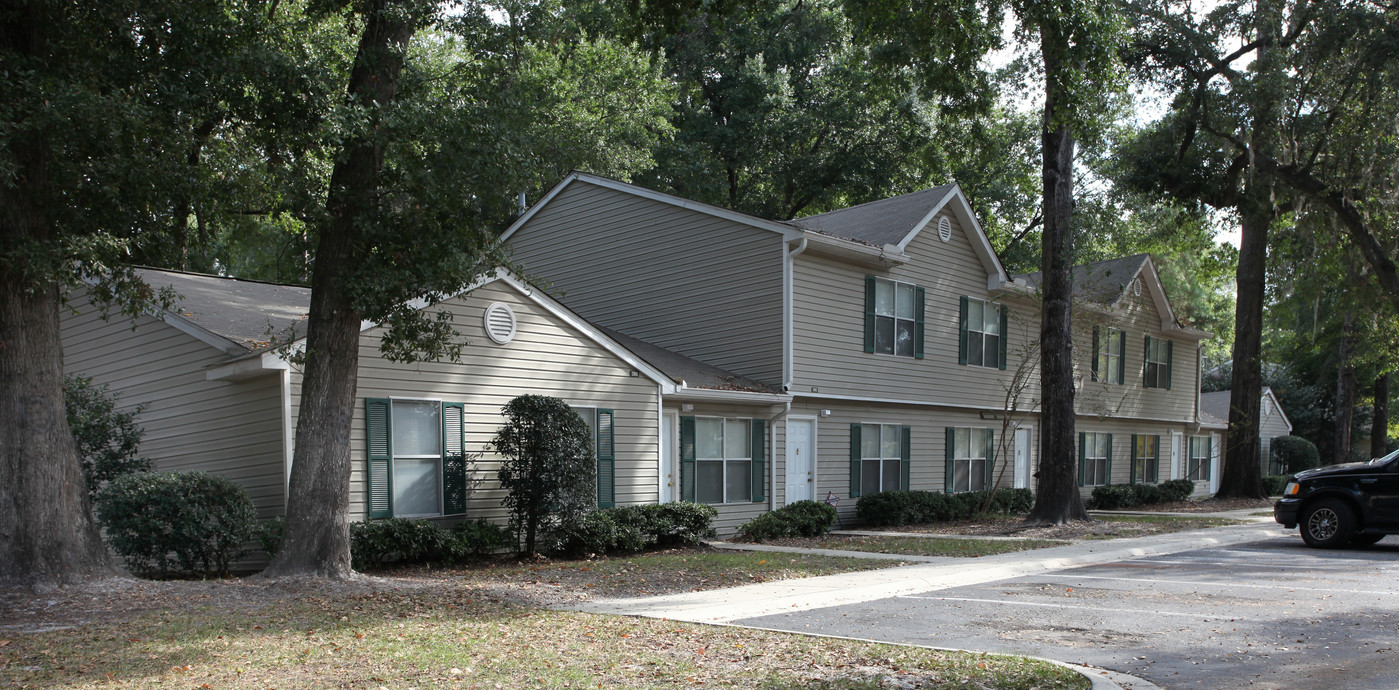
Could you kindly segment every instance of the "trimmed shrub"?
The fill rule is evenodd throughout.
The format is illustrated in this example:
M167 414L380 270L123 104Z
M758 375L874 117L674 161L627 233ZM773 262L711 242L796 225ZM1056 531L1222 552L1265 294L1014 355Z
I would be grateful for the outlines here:
M1152 505L1165 502L1165 493L1158 485L1143 483L1132 485L1135 496L1134 495L1135 504L1140 505Z
M453 560L462 560L479 559L504 550L517 548L516 535L508 527L490 522L484 519L479 519L474 521L464 521L456 525L451 531L452 538L448 551Z
M1102 485L1093 488L1087 507L1096 510L1119 510L1134 506L1137 502L1137 495L1133 485Z
M1288 483L1289 475L1270 475L1262 477L1264 491L1267 496L1280 496Z
M868 494L859 498L856 513L861 522L874 526L895 526L969 519L978 514L990 498L987 514L1016 514L1026 512L1033 506L1034 498L1030 489L1002 489L951 494L925 491L893 491Z
M769 539L804 536L809 537L821 536L827 533L838 517L836 508L822 502L804 500L789 504L775 511L765 513L745 523L738 528L738 535L746 540L759 542Z
M451 551L450 533L430 521L401 518L382 519L350 523L350 532L352 563L355 570L381 566L390 563L410 564L428 561L445 560Z
M1164 502L1182 502L1188 500L1194 493L1196 486L1194 481L1187 479L1176 479L1162 482L1158 485L1164 496Z
M1298 436L1282 436L1271 439L1270 448L1271 460L1274 464L1282 469L1282 473L1289 475L1320 466L1320 455L1315 445L1306 439Z
M117 478L105 486L99 493L97 512L110 544L134 572L156 577L226 575L232 563L243 555L243 544L253 538L256 527L256 516L253 504L242 486L228 479L202 472L135 473Z
M694 544L714 535L712 522L718 511L712 506L692 503L669 503L658 505L640 505L597 510L565 522L555 531L556 543L554 550L558 554L573 558L611 553L635 553L647 548Z

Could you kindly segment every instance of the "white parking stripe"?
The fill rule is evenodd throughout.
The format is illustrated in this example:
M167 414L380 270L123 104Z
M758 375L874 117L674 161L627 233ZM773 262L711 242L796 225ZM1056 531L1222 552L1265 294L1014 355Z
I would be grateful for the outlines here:
M1122 612L1135 614L1150 613L1156 615L1183 617L1201 619L1207 621L1212 618L1223 618L1223 615L1204 615L1196 613L1186 613L1159 611L1144 611L1140 609L1125 609L1096 607L1090 604L1074 605L973 598L935 597L916 595L903 595L898 598L931 600L940 601L985 603L1033 607L1074 609L1080 611ZM1246 619L1230 616L1230 620L1246 620Z
M1393 596L1399 593L1394 591L1382 591L1341 589L1332 587L1324 588L1313 588L1283 585L1265 585L1242 583L1227 583L1138 578L1074 575L1065 575L1063 579L1109 580L1116 581L1205 586L1223 588L1252 588L1307 592L1341 592L1359 594L1371 594Z

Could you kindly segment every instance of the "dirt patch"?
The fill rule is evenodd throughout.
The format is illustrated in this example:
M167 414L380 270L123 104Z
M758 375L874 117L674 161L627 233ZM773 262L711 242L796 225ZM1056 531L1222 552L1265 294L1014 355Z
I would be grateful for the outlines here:
M1130 510L1137 512L1171 512L1194 513L1207 513L1251 509L1272 509L1273 501L1266 499L1229 498L1210 498L1197 501L1187 501L1134 507Z
M1072 541L1126 538L1170 533L1239 523L1235 521L1202 516L1198 518L1183 518L1151 517L1141 522L1126 517L1098 519L1055 526L1033 526L1024 524L1024 516L993 516L975 520L867 529L878 531L974 536L1008 536L1027 539L1062 540Z

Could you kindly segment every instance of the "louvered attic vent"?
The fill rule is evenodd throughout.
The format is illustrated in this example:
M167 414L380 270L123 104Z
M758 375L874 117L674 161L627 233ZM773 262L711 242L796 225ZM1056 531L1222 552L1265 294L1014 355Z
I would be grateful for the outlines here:
M497 302L490 305L485 311L484 320L485 331L490 339L497 344L505 344L511 341L515 336L517 328L516 316L507 304Z
M952 232L950 221L947 216L941 216L938 220L938 227L937 229L939 238L944 242L950 242Z

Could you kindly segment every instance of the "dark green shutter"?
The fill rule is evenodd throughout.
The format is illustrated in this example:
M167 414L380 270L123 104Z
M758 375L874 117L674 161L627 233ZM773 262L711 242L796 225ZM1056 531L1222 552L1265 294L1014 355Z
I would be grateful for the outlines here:
M1172 386L1172 373L1173 351L1173 341L1167 339L1166 344L1165 386L1168 391Z
M766 484L766 421L759 419L753 419L751 425L751 444L752 452L751 475L751 499L754 503L766 500L765 488Z
M968 330L969 300L967 296L960 296L959 337L959 364L964 365L968 363Z
M1111 484L1111 471L1113 463L1113 453L1112 444L1113 438L1112 434L1106 434L1106 452L1105 471L1104 484Z
M1086 432L1079 432L1078 453L1078 480L1079 486L1086 486Z
M953 493L955 487L954 483L955 473L955 427L945 427L945 445L944 492L948 494Z
M915 345L914 358L923 360L925 351L925 289L922 287L916 287L915 316Z
M614 411L610 409L596 409L596 448L598 508L615 508L615 418Z
M368 464L366 477L368 490L368 515L371 519L392 517L391 427L391 404L389 399L366 399L366 438L368 453Z
M986 440L987 458L984 466L985 480L985 485L987 489L994 488L994 475L993 468L996 455L995 450L995 435L993 429L989 428L985 430L986 434Z
M1099 381L1099 351L1100 331L1099 327L1095 325L1092 332L1092 346L1091 369L1091 381Z
M1000 331L998 356L999 360L998 368L1005 371L1007 367L1008 331L1008 307L1002 304L1000 307L999 331Z
M1145 342L1143 366L1143 385L1144 387L1149 385L1148 378L1149 367L1151 356L1151 337L1148 335L1145 336Z
M864 334L864 352L873 353L875 346L875 308L876 296L875 277L867 275L865 279L865 311Z
M1156 462L1155 471L1149 479L1150 483L1160 483L1160 478L1161 452L1160 435L1154 435L1153 438L1154 449L1153 449Z
M861 494L861 445L862 437L861 424L857 423L851 425L850 442L850 464L849 493L851 498L858 498Z
M1134 484L1138 483L1139 479L1137 475L1138 449L1138 435L1132 433L1131 438L1131 458L1129 473L1129 483Z
M906 425L901 427L900 460L900 488L906 491L911 489L911 427Z
M443 436L442 480L443 494L443 515L459 515L467 512L467 467L464 445L464 404L443 402L441 413Z
M1118 337L1119 370L1116 383L1120 385L1125 383L1126 359L1126 332L1125 331L1117 331Z
M680 421L680 499L684 501L695 502L695 495L696 468L695 461L695 418L691 416L681 416Z

